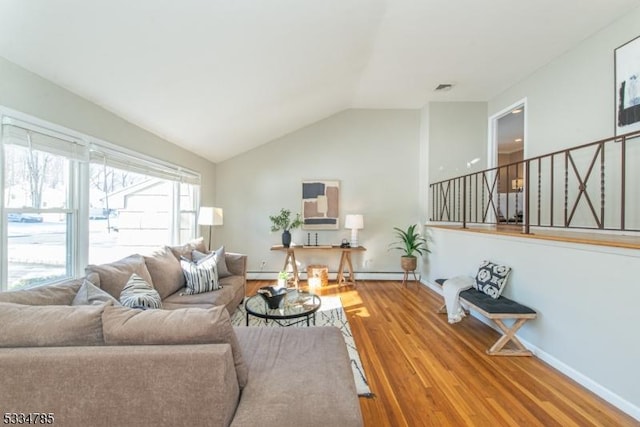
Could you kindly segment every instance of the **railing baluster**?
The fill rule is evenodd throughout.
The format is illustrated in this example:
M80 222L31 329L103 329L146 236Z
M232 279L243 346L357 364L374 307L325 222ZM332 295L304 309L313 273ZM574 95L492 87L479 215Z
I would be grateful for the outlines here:
M605 213L605 147L603 142L600 146L601 152L601 160L600 164L601 168L601 212L600 225L600 229L604 229Z
M625 213L626 215L626 204L625 200L626 196L626 138L627 137L623 136L621 142L621 227L621 231L626 229L625 219L626 220Z
M525 204L524 223L525 221L524 230L524 234L530 234L530 184L529 186L530 178L530 162L528 159L525 164L525 201L524 199Z
M466 194L467 188L466 181L466 177L463 177L463 199L461 200L465 201L463 204L463 228L467 228L466 209Z
M564 226L567 227L569 226L568 221L568 170L569 154L569 150L565 151L565 169L564 192Z
M541 224L541 175L542 163L541 158L538 158L538 164L537 185L538 183L537 190L537 225L540 226Z
M550 169L551 173L550 180L550 226L553 227L554 223L554 183L555 171L554 173L555 168L554 161L555 157L553 154L550 159Z

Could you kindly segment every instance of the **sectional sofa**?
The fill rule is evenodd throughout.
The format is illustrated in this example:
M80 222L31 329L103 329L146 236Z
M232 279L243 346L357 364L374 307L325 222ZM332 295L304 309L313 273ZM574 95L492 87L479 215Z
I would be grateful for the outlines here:
M203 294L186 295L174 268L178 256L186 256L196 247L191 243L180 247L162 248L148 256L134 255L114 263L88 267L86 277L61 284L18 291L0 293L0 401L4 413L45 413L55 418L55 426L323 426L329 425L361 426L362 419L348 354L340 331L336 328L233 328L228 315L243 301L246 283L246 256L226 253L230 277L221 280L223 289ZM116 306L111 300L95 300L88 304L75 305L87 279L114 296L132 271L145 277L163 298L163 310L142 310Z

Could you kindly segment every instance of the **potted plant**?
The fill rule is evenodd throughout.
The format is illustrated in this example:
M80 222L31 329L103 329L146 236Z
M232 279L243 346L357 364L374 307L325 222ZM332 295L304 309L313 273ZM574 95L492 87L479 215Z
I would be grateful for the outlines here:
M282 238L282 242L283 246L289 248L291 241L291 237L290 230L300 227L302 225L302 221L301 217L299 213L296 214L294 219L291 219L291 211L287 209L281 208L279 215L268 216L272 223L271 229L272 233L283 229Z
M415 254L423 255L430 252L427 246L427 240L416 231L417 224L409 225L406 231L394 226L395 235L399 240L390 245L396 245L391 248L403 251L403 255L401 257L401 265L404 271L414 271L417 267L417 259Z
M277 288L286 287L289 276L287 272L285 271L281 271L278 273Z

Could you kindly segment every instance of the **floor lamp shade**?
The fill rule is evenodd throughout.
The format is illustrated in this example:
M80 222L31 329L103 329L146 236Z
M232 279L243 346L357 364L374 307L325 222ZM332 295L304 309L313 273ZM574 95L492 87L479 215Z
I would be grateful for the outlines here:
M217 225L223 225L223 209L214 207L204 207L200 207L198 217L198 225L209 226L209 250L211 250L211 242L212 232L211 227Z
M351 229L351 241L350 243L351 247L356 247L359 245L357 235L359 229L363 229L364 224L363 223L363 215L359 214L354 214L350 215L346 215L345 222L345 229Z

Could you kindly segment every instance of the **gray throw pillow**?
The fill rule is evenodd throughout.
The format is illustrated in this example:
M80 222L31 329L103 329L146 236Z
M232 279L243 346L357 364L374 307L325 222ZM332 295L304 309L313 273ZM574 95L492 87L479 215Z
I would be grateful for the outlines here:
M216 255L218 278L220 279L233 275L228 269L226 261L226 255L224 246L222 246L212 253ZM196 263L207 256L213 252L203 253L199 251L195 250L192 253L192 260Z
M185 294L190 295L202 293L220 289L217 268L217 262L215 253L211 253L206 256L197 262L193 262L185 258L181 258L180 262L186 281L186 287Z
M106 292L102 290L89 281L85 279L72 302L71 305L97 305L111 301L116 306L121 306L120 302L115 298Z
M162 308L162 303L159 293L141 277L134 273L131 276L120 295L120 301L123 306L133 308L140 308L144 309L151 308Z
M185 279L178 258L176 258L169 247L166 246L156 250L152 253L144 256L145 262L151 278L153 286L158 292L163 299L173 294L185 286Z

